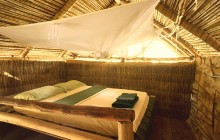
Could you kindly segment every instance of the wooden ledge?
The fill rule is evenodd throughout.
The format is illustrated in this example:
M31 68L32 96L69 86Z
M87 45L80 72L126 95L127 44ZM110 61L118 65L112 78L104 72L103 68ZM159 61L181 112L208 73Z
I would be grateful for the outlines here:
M92 140L90 139L99 140L109 140L113 139L105 136L104 136L91 133L81 130L65 126L58 124L53 123L37 119L21 115L10 113L0 112L0 122L4 122L27 128L30 129L49 135L54 136L58 138L72 140L72 139L77 140Z
M44 112L49 112L63 114L75 115L79 115L96 118L104 119L121 122L133 122L135 117L135 113L134 110L119 109L106 107L85 106L72 106L60 104L52 103L48 102L44 102L25 100L18 99L4 98L0 98L0 104L8 105L11 106L22 107L27 108L40 110Z

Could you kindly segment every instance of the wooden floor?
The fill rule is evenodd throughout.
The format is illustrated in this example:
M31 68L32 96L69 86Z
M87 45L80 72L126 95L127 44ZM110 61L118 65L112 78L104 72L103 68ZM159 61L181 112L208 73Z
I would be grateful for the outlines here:
M195 139L191 130L187 124L183 121L178 120L176 119L164 117L155 116L153 120L153 125L151 131L151 135L149 139L150 140L195 140ZM5 124L0 124L1 125L5 127L0 127L0 140L59 140L56 138L54 138L46 135L22 128Z
M181 121L173 118L164 117L154 116L152 128L151 132L151 136L150 136L149 140L196 140L191 129L185 121Z

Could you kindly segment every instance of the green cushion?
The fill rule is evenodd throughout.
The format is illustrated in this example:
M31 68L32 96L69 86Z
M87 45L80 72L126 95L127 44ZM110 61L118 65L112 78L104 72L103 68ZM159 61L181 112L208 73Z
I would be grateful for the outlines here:
M53 86L60 88L61 88L67 92L75 89L82 86L86 86L87 85L79 81L75 80L72 80L64 83L60 83Z
M32 100L40 100L56 95L60 93L66 92L62 89L57 87L51 86L43 86L45 87L37 88L32 90L26 91L16 95L17 96L14 96L15 99L19 99Z

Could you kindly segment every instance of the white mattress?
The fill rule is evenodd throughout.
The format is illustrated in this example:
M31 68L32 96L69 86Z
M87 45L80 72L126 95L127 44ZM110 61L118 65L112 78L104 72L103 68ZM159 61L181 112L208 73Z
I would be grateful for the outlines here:
M112 136L117 136L118 132L117 127L117 122L113 121L105 120L101 119L91 118L80 116L71 115L59 114L55 114L47 112L43 112L38 110L25 108L18 107L14 107L15 111L19 112L26 115L46 120L54 122L65 125L79 128L87 130L91 130L95 132ZM146 92L135 91L133 90L122 89L106 88L98 93L76 104L77 105L84 106L111 107L112 103L116 100L117 97L123 93L136 93L139 98L138 102L135 105L133 109L134 109L135 113L135 118L133 128L133 129L135 133L142 119L148 104L149 98L149 97ZM74 90L51 97L41 101L48 102L53 102L59 99L76 93L85 89L89 88L91 86L84 86Z

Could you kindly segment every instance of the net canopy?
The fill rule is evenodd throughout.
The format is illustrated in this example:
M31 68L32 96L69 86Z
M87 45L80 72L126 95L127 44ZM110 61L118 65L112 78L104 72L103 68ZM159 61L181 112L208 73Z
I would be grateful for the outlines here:
M24 44L28 46L38 47L53 48L58 48L62 49L69 50L79 53L81 52L94 53L99 57L104 57L109 54L118 56L123 57L129 57L129 49L142 42L142 46L137 49L141 51L136 53L131 57L135 57L135 54L139 55L144 52L149 45L152 45L152 41L158 40L158 35L153 27L152 17L154 9L158 1L156 0L143 0L143 1L132 3L103 10L84 15L68 18L33 24L17 26L0 27L0 34L8 37L16 41Z

